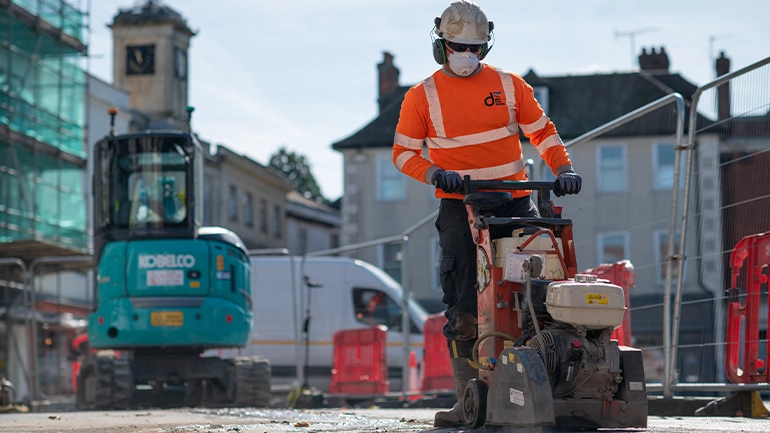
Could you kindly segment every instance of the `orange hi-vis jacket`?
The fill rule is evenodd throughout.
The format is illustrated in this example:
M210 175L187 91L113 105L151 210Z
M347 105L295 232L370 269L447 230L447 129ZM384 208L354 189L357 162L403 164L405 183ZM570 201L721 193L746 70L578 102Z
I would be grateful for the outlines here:
M545 114L534 97L532 89L521 76L482 63L483 69L471 77L453 77L440 70L408 91L402 104L392 152L393 161L398 170L422 182L430 183L430 177L438 168L457 172L462 176L468 175L475 180L526 180L525 164L518 132L520 128L555 174L572 168L570 159L554 125ZM436 197L462 199L464 195L447 193L436 188ZM528 195L528 191L510 191L515 198ZM423 157L423 147L427 143L429 160Z

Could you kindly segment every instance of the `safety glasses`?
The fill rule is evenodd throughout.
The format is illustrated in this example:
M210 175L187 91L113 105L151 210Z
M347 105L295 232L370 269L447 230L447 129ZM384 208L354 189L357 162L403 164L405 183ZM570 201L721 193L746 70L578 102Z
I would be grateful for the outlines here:
M465 52L466 50L470 50L470 52L475 53L479 52L483 44L463 44L451 42L452 41L444 40L447 46L454 51L459 52Z

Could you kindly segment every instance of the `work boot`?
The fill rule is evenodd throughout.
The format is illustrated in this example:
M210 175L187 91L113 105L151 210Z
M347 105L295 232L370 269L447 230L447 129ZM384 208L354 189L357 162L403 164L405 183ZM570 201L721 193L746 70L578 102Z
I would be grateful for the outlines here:
M434 423L434 427L454 427L463 425L463 397L466 384L473 378L478 378L478 369L473 367L472 360L466 358L452 357L451 362L455 381L457 401L450 411L440 411L435 414Z

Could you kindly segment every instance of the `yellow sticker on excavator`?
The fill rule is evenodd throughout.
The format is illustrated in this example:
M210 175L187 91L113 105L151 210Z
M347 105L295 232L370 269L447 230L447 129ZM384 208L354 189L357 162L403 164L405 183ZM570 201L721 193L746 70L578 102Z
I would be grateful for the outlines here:
M586 304L593 305L599 304L600 305L608 305L608 295L606 294L594 294L588 293L590 294L586 294Z

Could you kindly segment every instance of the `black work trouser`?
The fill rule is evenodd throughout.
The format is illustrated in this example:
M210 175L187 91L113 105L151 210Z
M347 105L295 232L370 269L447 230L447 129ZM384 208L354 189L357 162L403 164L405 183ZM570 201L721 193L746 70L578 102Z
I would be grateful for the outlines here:
M442 250L442 258L440 266L440 277L443 293L442 300L447 307L445 314L448 321L442 330L450 345L452 340L463 341L475 340L477 336L477 312L476 269L476 248L472 238L465 205L461 200L451 199L441 199L439 211L435 224L439 234L439 244ZM495 209L493 215L501 217L539 217L539 212L529 196L515 199ZM512 226L490 226L490 234L492 239L504 236L510 236Z

